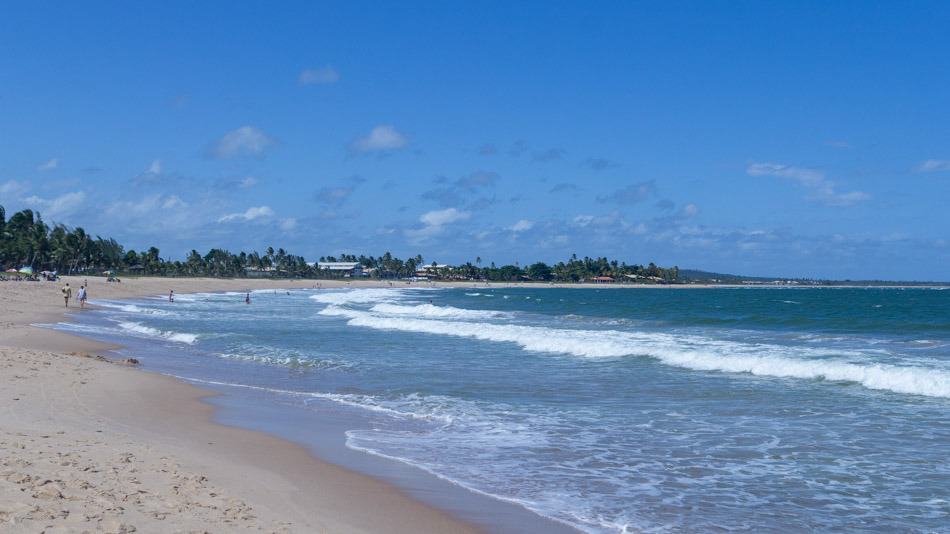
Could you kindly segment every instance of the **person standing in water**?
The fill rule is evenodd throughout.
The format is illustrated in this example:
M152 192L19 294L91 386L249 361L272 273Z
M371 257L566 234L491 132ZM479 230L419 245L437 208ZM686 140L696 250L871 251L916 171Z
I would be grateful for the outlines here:
M245 302L246 304L250 304L251 300L250 299L250 294L248 291L246 295Z
M62 289L62 293L64 297L65 303L65 307L69 308L68 307L68 302L72 295L72 290L68 283L68 281Z
M170 302L174 302L174 290L170 290L168 298L169 303Z
M80 287L77 297L80 303L81 310L84 306L87 299L87 293L86 286L84 285Z

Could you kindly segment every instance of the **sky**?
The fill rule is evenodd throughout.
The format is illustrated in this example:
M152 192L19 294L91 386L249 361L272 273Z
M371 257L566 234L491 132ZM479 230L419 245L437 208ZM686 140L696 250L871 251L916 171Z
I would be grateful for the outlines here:
M0 202L9 214L24 207L39 211L45 220L116 238L130 249L158 246L163 258L180 259L192 249L227 248L233 252L282 247L309 260L344 253L422 255L427 263L560 261L573 254L749 275L867 279L950 280L950 2L452 2L20 2L0 7Z

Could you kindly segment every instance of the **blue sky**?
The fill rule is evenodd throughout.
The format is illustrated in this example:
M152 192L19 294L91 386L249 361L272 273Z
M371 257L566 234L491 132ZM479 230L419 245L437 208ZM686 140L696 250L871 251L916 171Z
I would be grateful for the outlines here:
M280 246L309 258L344 252L425 256L426 261L557 261L573 253L745 274L850 278L950 279L950 22L950 4L937 2L624 2L212 3L48 3L6 4L0 17L0 202L10 212L30 206L53 221L114 237L134 249L155 245L170 259L217 245L235 251Z

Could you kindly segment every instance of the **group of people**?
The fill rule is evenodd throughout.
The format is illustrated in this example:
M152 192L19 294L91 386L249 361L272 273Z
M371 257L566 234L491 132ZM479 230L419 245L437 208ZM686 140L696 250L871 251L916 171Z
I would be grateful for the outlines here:
M173 303L174 301L174 290L170 290L168 297L168 301ZM251 302L250 296L250 292L247 292L245 299L245 304L250 304Z
M80 303L80 307L84 308L88 295L87 291L88 281L85 281L83 285L80 286L77 296ZM65 307L69 308L69 301L73 295L73 291L68 282L61 289L65 304ZM168 302L175 302L175 297L174 290L170 290L168 297ZM251 304L250 292L248 291L245 297L245 304Z
M84 284L80 286L77 296L81 308L84 308L86 302L88 297L87 290L88 282L84 282ZM69 301L72 297L73 293L69 283L67 282L61 290L64 298L65 307L69 308Z

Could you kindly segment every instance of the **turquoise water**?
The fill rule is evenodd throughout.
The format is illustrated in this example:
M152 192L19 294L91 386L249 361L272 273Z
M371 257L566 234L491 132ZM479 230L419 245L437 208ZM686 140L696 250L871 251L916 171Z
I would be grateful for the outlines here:
M641 289L472 288L468 289L372 289L253 292L251 306L237 293L180 295L174 304L158 298L124 302L99 302L109 309L61 327L96 337L177 349L146 352L145 367L224 388L230 396L266 391L273 403L319 411L332 404L366 414L367 421L345 432L347 448L412 464L472 490L516 502L536 512L588 532L830 531L921 532L948 531L950 502L950 291L927 289Z

